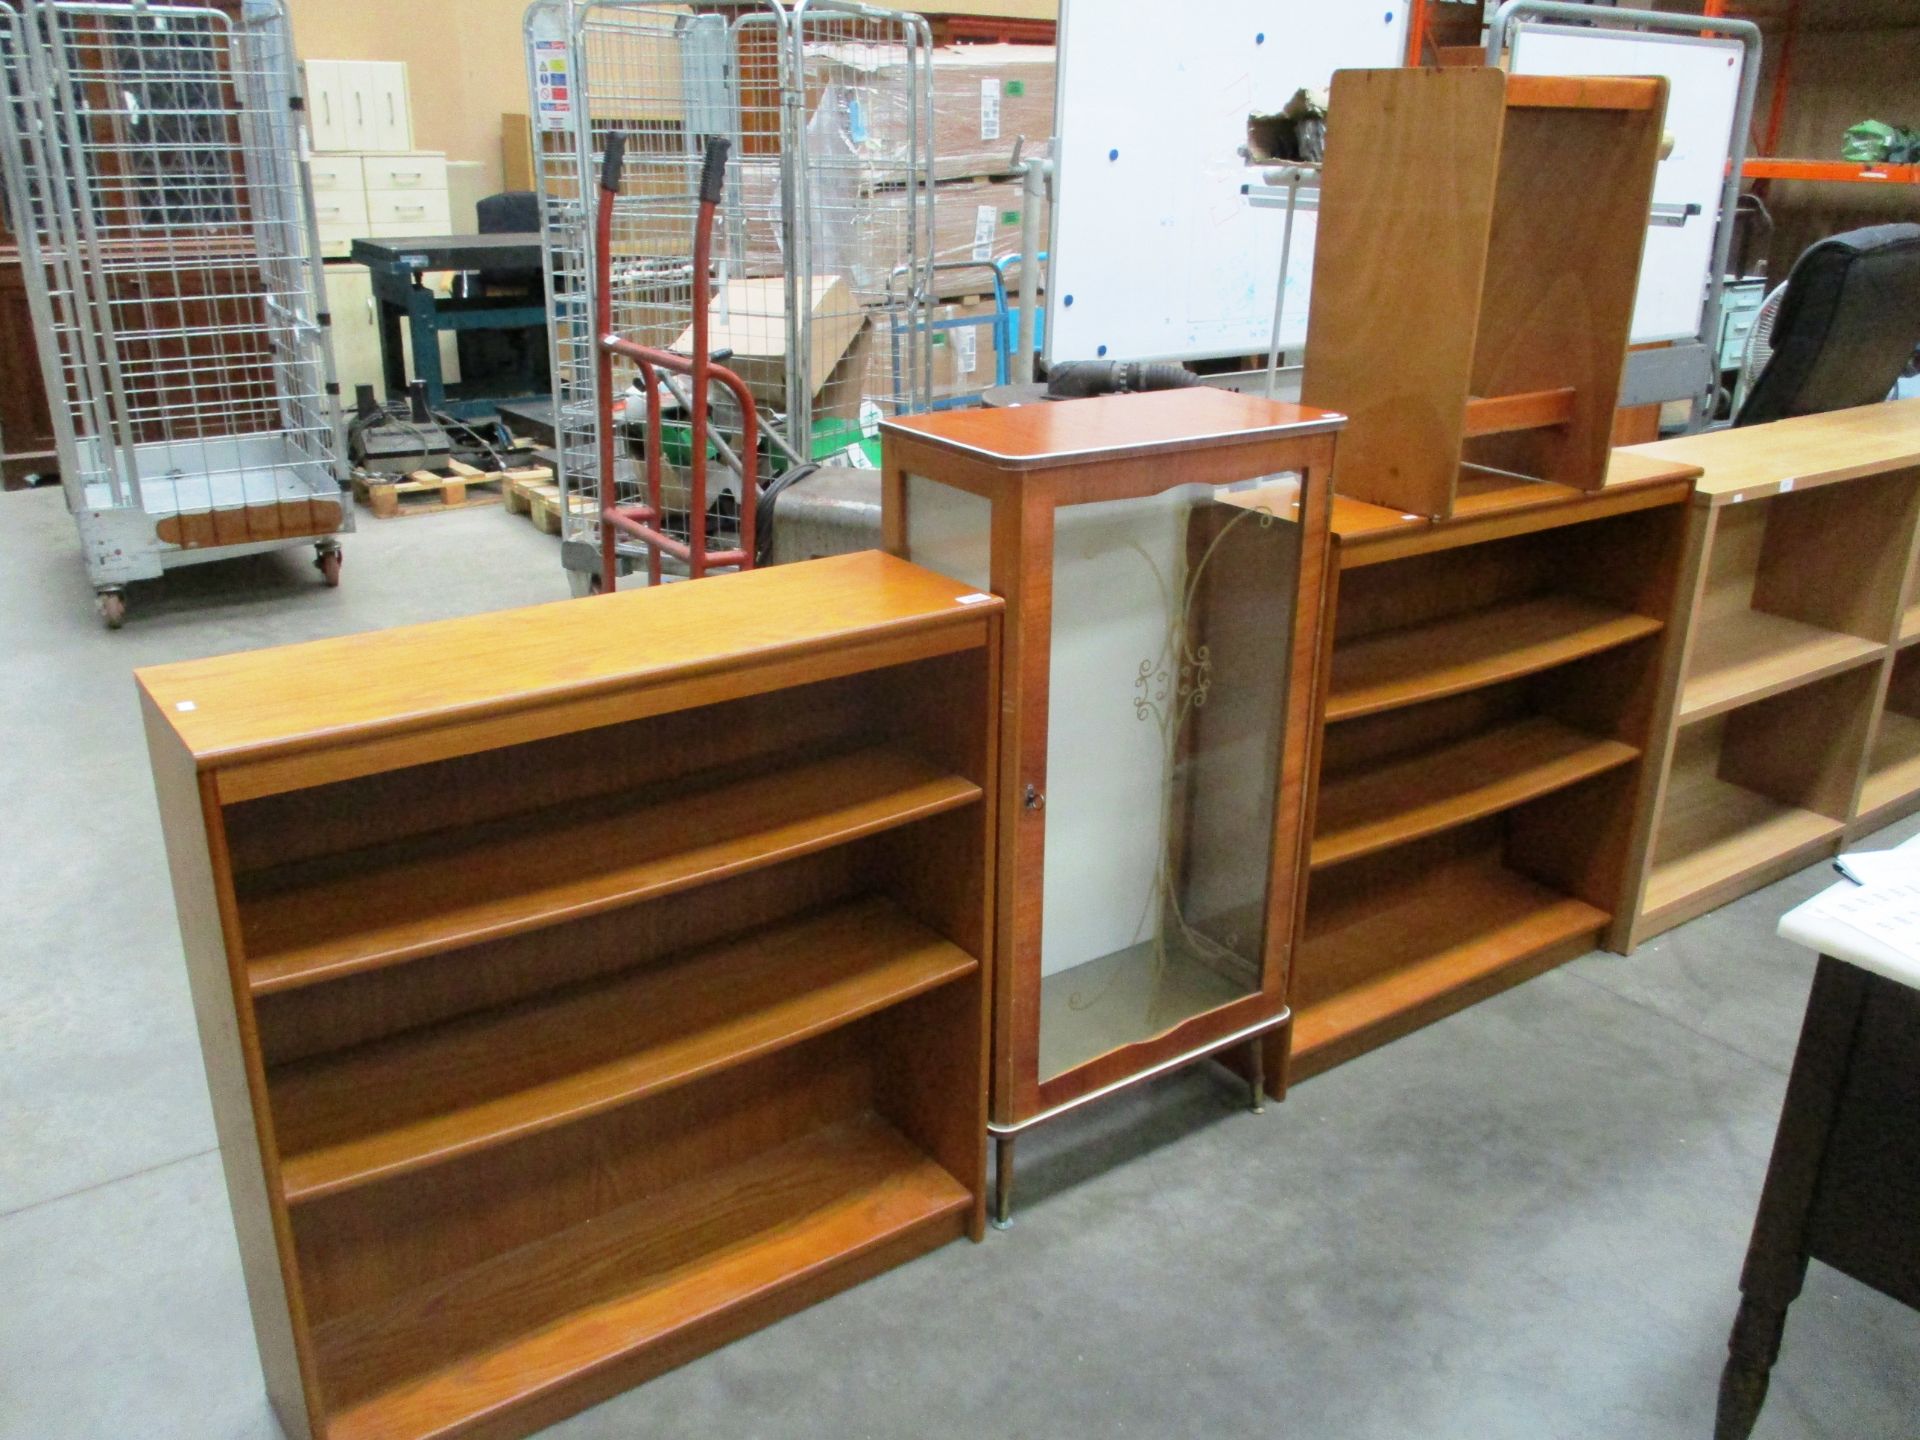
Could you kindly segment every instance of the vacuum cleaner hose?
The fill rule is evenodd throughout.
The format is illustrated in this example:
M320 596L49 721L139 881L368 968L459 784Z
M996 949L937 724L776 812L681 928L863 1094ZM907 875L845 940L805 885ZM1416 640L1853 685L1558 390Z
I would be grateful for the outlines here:
M1056 365L1049 371L1047 391L1050 398L1065 399L1191 387L1202 382L1182 365L1168 362L1072 362Z

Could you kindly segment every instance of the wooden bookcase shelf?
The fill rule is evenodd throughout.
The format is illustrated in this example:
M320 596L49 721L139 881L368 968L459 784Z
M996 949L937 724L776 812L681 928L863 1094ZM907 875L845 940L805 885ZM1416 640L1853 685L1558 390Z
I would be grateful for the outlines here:
M1609 913L1507 866L1498 825L1455 832L1371 866L1348 867L1314 894L1296 966L1294 1045L1303 1070L1322 1070L1589 949L1609 922Z
M1878 714L1858 806L1856 829L1863 831L1884 813L1891 819L1920 794L1920 651L1902 648L1891 660L1884 703Z
M1504 811L1633 761L1640 753L1631 745L1591 734L1545 715L1532 715L1347 776L1323 780L1310 863L1316 870Z
M440 839L426 855L413 840L237 876L236 885L251 988L261 994L352 974L654 898L980 801L979 786L911 754L878 745L819 760L797 761L727 784L707 785L697 777L663 798L657 787L594 801L583 816L579 804L551 807Z
M139 672L152 755L237 1230L269 1395L289 1434L309 1440L521 1435L951 1238L983 1234L1000 601L890 557L868 553L658 589Z
M1885 644L1748 608L1728 613L1701 634L1680 699L1678 718L1684 725L1883 657Z
M1697 464L1704 470L1691 511L1686 568L1672 625L1676 633L1651 760L1631 945L1777 878L1920 804L1920 768L1909 764L1911 738L1896 681L1907 672L1904 647L1920 635L1914 559L1920 536L1920 402L1901 402L1640 446L1622 454Z
M1322 181L1302 400L1347 414L1337 485L1340 493L1427 519L1491 514L1595 491L1603 485L1663 125L1666 81L1651 77L1584 79L1514 75L1476 66L1339 71L1330 92L1341 122L1330 131ZM1379 305L1382 276L1394 284L1394 304Z
M678 1362L674 1341L688 1326L749 1307L796 1308L821 1257L883 1268L889 1248L914 1241L916 1231L963 1216L973 1202L968 1190L918 1147L880 1120L864 1119L827 1127L408 1292L374 1310L323 1325L315 1335L319 1364L339 1407L327 1433L338 1440L383 1440L396 1435L440 1434L448 1416L485 1416L501 1406L539 1404L580 1383L580 1376L660 1351L660 1369Z
M1315 755L1307 777L1311 842L1290 985L1294 1073L1314 1073L1613 937L1630 898L1635 817L1666 648L1693 465L1612 459L1610 446L1668 92L1660 78L1531 77L1468 66L1338 72L1332 86L1335 125L1324 165L1303 400L1346 413L1336 477L1335 550ZM1397 299L1389 314L1377 305L1381 276L1394 276Z
M1753 875L1770 873L1788 856L1793 869L1830 847L1844 829L1858 757L1842 754L1838 766L1821 765L1830 752L1803 747L1808 728L1831 724L1835 734L1864 738L1863 718L1871 702L1872 674L1856 672L1766 700L1684 729L1672 755L1665 805L1644 906L1655 924L1669 916L1700 914L1751 888Z
M447 1160L634 1101L806 1039L967 975L979 962L881 897L869 897L827 908L634 973L598 980L335 1053L292 1062L269 1073L287 1199L291 1205ZM390 1097L377 1111L366 1108L369 1093Z
M1909 603L1903 612L1896 642L1899 646L1904 647L1920 641L1920 604Z
M1690 468L1627 463L1606 489L1534 506L1410 526L1402 514L1347 501L1334 514L1336 577L1313 801L1310 872L1288 993L1294 1010L1293 1074L1313 1074L1594 947L1612 936L1626 901L1636 806L1667 640L1665 619L1678 577Z
M1648 636L1660 630L1662 621L1574 595L1533 596L1357 639L1335 652L1326 707L1328 721L1345 720L1439 698L1548 669Z

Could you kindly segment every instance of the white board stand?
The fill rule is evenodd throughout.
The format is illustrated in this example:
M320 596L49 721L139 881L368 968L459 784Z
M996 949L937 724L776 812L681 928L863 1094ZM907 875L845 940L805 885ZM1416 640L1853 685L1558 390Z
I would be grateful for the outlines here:
M1045 349L1049 362L1088 360L1183 360L1266 353L1270 343L1285 215L1249 206L1241 188L1261 175L1243 156L1249 115L1278 112L1301 87L1324 89L1337 68L1396 66L1404 54L1409 0L1210 0L1174 10L1142 0L1063 0L1059 27L1053 201ZM1296 216L1282 318L1283 345L1291 350L1304 344L1313 253L1313 215Z

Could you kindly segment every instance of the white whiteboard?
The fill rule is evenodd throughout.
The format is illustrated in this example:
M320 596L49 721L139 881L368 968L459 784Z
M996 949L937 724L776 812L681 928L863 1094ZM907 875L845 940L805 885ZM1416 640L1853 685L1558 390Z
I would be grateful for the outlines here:
M1700 211L1678 226L1652 225L1648 232L1631 332L1634 344L1696 337L1712 264L1715 233L1740 92L1743 49L1740 41L1606 29L1521 24L1511 43L1511 67L1516 73L1586 75L1662 75L1670 81L1665 130L1675 138L1674 150L1657 167L1653 200L1656 205L1698 205Z
M1278 112L1301 87L1326 88L1335 69L1398 66L1405 53L1408 0L1194 0L1173 7L1141 0L1062 0L1055 124L1055 187L1045 333L1048 360L1181 359L1265 352L1270 340L1285 212L1251 208L1240 188L1261 175L1241 158L1249 114ZM1305 208L1296 215L1281 338L1292 349L1304 343L1316 216Z

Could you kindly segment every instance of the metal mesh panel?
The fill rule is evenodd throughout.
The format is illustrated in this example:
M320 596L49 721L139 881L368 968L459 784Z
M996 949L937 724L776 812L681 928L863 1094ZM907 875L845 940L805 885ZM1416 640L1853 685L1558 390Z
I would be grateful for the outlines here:
M153 516L225 515L201 531L239 545L285 533L287 505L338 494L341 446L329 348L317 320L318 260L300 139L290 27L277 5L248 3L238 18L202 5L56 2L24 5L6 61L15 96L9 145L10 193L47 284L41 323L42 359L61 418L62 476L75 511L134 510Z
M791 20L789 75L804 95L805 123L788 141L797 169L796 245L816 288L838 281L799 321L817 339L801 345L804 354L836 344L845 327L862 325L847 355L823 374L815 372L807 399L816 456L861 440L860 457L877 464L877 420L929 408L930 358L926 340L932 254L931 32L920 17L825 5L797 8Z
M753 389L764 435L758 456L741 456L739 409L723 386L710 386L709 544L731 546L746 474L759 486L801 459L834 456L849 464L877 460L877 417L925 408L930 369L926 354L926 263L931 244L930 118L906 127L918 149L872 154L851 143L865 113L930 117L929 44L924 20L856 7L707 11L646 0L543 0L527 12L529 73L536 120L536 164L553 307L555 406L568 539L597 542L600 487L594 368L602 362L588 309L594 270L593 221L606 138L618 131L627 143L612 238L612 333L641 345L687 351L695 294L711 295L712 347ZM645 404L629 361L613 359L621 436L612 501L626 505L642 500ZM667 533L686 538L687 381L672 377L659 441L666 469ZM713 243L713 273L694 284L692 244L704 141L717 135L732 145ZM890 187L900 193L884 212L873 198Z

